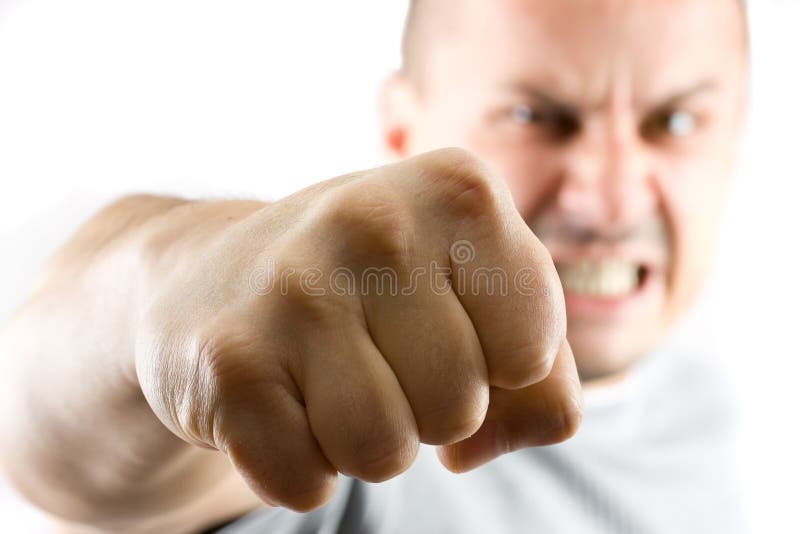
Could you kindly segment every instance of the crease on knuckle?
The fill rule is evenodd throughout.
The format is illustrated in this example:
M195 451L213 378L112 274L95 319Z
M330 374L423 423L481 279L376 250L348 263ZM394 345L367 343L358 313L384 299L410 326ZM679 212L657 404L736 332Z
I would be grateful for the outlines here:
M247 334L226 330L198 335L196 353L198 374L207 376L216 381L221 381L223 384L230 380L238 380L241 375L246 374L246 368L249 361L248 355L255 351L255 341Z
M582 402L574 395L570 394L565 396L558 412L558 416L554 418L552 426L547 436L552 443L556 443L564 441L575 435L582 421L583 415L583 409Z
M306 483L307 487L288 492L282 497L288 507L294 511L300 513L306 513L322 506L331 500L334 494L335 484L326 480L322 480L313 484Z
M526 339L514 344L503 347L503 356L494 360L503 362L496 372L503 379L516 383L516 387L523 387L540 381L549 376L552 370L560 349L566 338L566 318L562 310L552 307L532 309L529 316L534 318L536 324L530 328Z
M269 364L268 353L277 349L267 345L259 336L244 330L223 327L210 333L197 335L195 342L195 384L199 393L193 396L209 414L221 403L245 402L256 392L267 385L271 387L282 384L274 370Z
M248 441L234 439L229 442L225 452L241 477L259 494L267 495L269 500L290 508L298 512L310 511L326 503L332 497L336 484L336 478L333 473L305 469L303 465L280 464L262 461L260 449Z
M390 440L381 440L370 438L368 442L364 442L354 448L354 456L358 458L356 472L357 477L369 482L383 482L403 472L409 468L416 454L417 448L415 442L409 439L398 438ZM385 443L389 443L388 447Z
M480 394L473 391L461 394L460 398L426 412L418 418L419 431L422 442L435 445L444 445L457 442L468 437L476 432L482 424L488 411L489 401L489 390L488 386L480 389Z
M556 399L552 398L545 400L545 408L540 413L541 420L532 425L519 418L510 422L505 423L502 435L507 445L507 452L515 451L527 447L553 445L564 441L575 435L579 428L583 417L583 408L580 396L571 391Z
M491 221L504 211L503 203L506 199L501 186L485 165L468 152L450 148L446 157L431 165L423 167L423 174L435 187L446 209L457 217L477 218L484 222Z
M217 448L224 447L219 429L220 407L225 396L252 382L256 378L249 363L256 348L255 342L246 335L227 332L199 334L195 341L194 368L191 374L190 392L184 396L182 402L176 404L176 416L180 422L181 428L193 439Z
M555 360L556 350L549 350L550 343L537 337L515 346L503 348L503 358L495 358L495 362L501 362L490 370L492 383L509 389L517 389L529 386L546 378L550 375Z

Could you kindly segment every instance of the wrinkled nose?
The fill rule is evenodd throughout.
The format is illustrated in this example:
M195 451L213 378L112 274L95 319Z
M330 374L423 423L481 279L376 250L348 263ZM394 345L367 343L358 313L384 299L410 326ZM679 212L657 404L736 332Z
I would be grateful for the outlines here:
M649 215L657 208L657 197L647 145L632 121L598 118L587 122L584 129L567 152L562 182L557 192L556 205L562 216L588 227L609 231L628 228Z

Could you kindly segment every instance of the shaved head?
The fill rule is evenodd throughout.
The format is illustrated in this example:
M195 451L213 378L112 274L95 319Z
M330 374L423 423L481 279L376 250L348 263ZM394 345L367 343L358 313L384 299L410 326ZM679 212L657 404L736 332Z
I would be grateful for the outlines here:
M423 59L433 40L451 35L457 23L457 14L462 6L454 7L450 0L409 0L409 7L407 12L402 41L402 71L411 81L420 82L423 76ZM745 50L749 50L749 34L747 30L747 17L746 0L735 0L740 7L745 21Z
M403 44L403 71L386 83L383 104L386 146L400 158L445 146L461 146L474 152L508 185L520 214L549 251L560 274L566 299L568 338L581 374L585 379L615 376L654 347L677 319L686 312L710 264L714 234L746 109L748 69L746 16L742 0L410 0Z
M418 79L418 75L420 50L423 47L429 36L431 24L429 22L432 17L430 5L430 0L409 0L409 7L407 13L404 29L402 43L402 67L403 71L409 78ZM438 3L434 1L434 6Z

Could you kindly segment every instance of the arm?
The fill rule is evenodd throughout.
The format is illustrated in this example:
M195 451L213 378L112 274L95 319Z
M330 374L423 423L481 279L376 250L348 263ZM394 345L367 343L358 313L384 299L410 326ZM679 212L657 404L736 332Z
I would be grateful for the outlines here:
M127 198L96 216L50 263L37 290L0 335L3 366L0 389L4 426L0 442L3 467L20 490L47 512L74 523L121 531L191 531L243 512L263 501L305 512L320 506L332 497L338 472L375 483L391 478L411 466L420 443L439 445L441 463L454 472L466 471L514 449L558 442L574 434L581 416L580 386L566 335L565 303L550 256L516 211L509 190L466 151L445 149L381 168L331 179L268 206L253 202L196 203L148 197ZM435 286L424 277L411 293L389 294L363 284L370 269L390 270L403 284L421 269L451 265L454 243L469 244L477 255L446 276L451 284ZM526 273L526 291L482 292L480 272L488 267L508 274ZM343 269L362 284L352 292L325 291L326 277ZM251 282L271 259L281 287L269 292ZM311 284L299 274L313 268Z
M120 531L134 525L144 532L151 527L182 524L179 530L201 527L247 511L258 503L222 455L188 445L164 427L153 414L142 393L134 368L134 345L145 299L184 261L202 254L203 248L227 227L264 206L254 202L221 202L193 203L176 199L134 195L116 202L95 216L47 264L34 293L0 333L2 430L0 448L4 470L19 490L42 509L68 520Z

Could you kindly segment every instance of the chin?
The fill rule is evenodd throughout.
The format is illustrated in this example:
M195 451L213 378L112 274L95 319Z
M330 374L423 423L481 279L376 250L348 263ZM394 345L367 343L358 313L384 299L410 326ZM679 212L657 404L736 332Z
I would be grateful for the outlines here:
M643 335L645 332L638 328L614 328L607 325L592 327L584 324L574 328L570 325L568 339L574 355L578 371L582 381L587 382L615 377L620 377L632 366L652 350L656 343L653 335Z
M618 286L609 285L603 276L588 276L593 274L591 262L588 267L579 265L586 273L581 277L569 272L562 274L565 291L568 337L581 379L587 381L624 375L625 371L653 350L661 341L667 325L667 279L663 269L638 269L638 277L630 276L627 285L619 287L620 276L611 277L611 281L618 281Z

